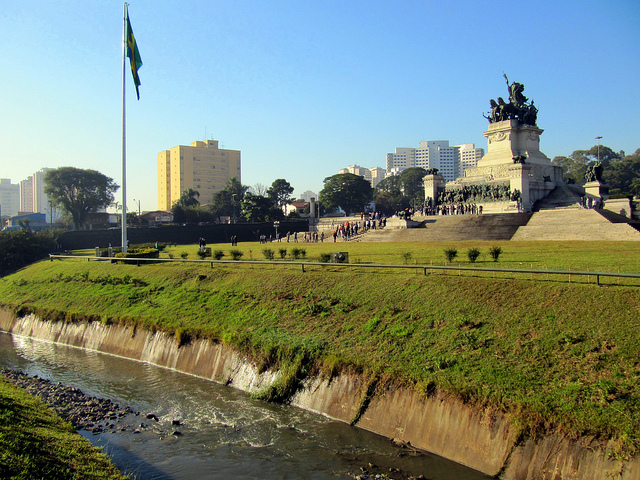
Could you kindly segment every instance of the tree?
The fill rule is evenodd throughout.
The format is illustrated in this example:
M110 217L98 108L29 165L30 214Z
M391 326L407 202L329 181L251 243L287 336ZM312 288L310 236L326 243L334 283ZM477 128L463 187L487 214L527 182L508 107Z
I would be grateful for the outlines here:
M267 195L281 208L285 205L291 202L294 198L290 195L293 193L294 189L285 179L276 179L272 184L267 191Z
M633 195L640 195L640 149L637 149L634 153L623 157L623 158L610 164L609 168L605 168L603 174L603 180L610 188L610 194Z
M393 192L383 191L377 191L375 197L376 211L379 211L388 216L392 215L399 211L404 209L403 202L403 197Z
M267 194L267 187L264 185L260 183L256 183L251 187L247 190L255 195L266 196Z
M186 223L186 215L184 207L183 207L177 202L176 201L172 207L173 222L178 224L182 224Z
M369 182L361 176L349 173L344 173L331 176L324 179L324 186L319 195L319 201L327 211L333 211L340 208L348 214L358 211L364 211L366 205L372 200L373 194L373 190Z
M424 189L423 178L427 173L424 168L416 167L412 167L404 170L397 175L390 176L384 179L376 186L375 200L377 209L389 215L403 209L417 205L421 205L424 201Z
M215 216L228 216L237 219L240 205L245 194L249 187L241 184L236 177L232 177L226 184L224 189L215 193L210 208Z
M575 150L569 157L563 156L555 156L550 164L562 167L565 182L582 183L586 180L584 177L588 167L593 165L599 158L606 172L609 167L619 163L625 155L623 150L617 153L610 148L604 145L596 145L587 150Z
M273 199L273 198L257 195L247 192L242 200L241 205L242 216L249 222L268 222L281 219L284 216L282 211Z
M427 172L424 168L418 167L412 167L401 171L399 175L400 177L404 196L408 198L410 203L416 202L422 204L424 200L424 187L423 178L426 176Z
M198 191L190 188L182 192L181 196L177 202L180 206L184 208L191 207L200 205L198 199L200 195Z
M44 179L45 185L44 192L49 198L53 206L60 206L72 215L74 225L76 229L80 229L85 224L87 215L107 206L113 202L115 192L119 187L114 180L95 170L86 170L73 167L62 167L46 172Z
M576 183L580 184L585 182L585 175L587 168L595 164L599 158L604 168L604 176L603 180L613 188L623 188L622 184L626 182L622 179L626 175L625 171L629 164L625 164L625 160L632 156L626 156L624 151L616 152L604 145L596 145L587 150L576 150L569 157L563 156L557 156L553 158L551 164L562 168L565 182Z

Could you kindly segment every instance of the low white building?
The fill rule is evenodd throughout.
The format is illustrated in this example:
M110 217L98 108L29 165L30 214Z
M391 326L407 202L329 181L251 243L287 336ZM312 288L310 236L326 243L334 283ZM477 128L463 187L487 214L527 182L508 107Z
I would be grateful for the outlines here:
M369 181L374 189L380 181L385 178L386 174L386 170L380 167L375 167L371 169L366 168L356 165L352 165L342 169L338 171L339 174L349 173L361 176L365 178L365 180Z

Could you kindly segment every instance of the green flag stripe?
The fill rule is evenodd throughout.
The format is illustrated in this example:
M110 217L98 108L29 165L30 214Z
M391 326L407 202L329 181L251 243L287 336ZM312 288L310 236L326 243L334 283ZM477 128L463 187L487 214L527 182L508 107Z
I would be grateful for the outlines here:
M127 13L127 31L126 35L127 47L127 56L130 60L131 69L134 82L136 89L137 97L139 100L139 85L141 84L138 73L139 68L143 65L138 49L134 34L130 22L128 12Z

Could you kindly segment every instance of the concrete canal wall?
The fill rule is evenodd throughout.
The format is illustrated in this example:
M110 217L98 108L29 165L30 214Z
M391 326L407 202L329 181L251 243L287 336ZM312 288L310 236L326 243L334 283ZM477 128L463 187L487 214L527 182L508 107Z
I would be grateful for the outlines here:
M307 379L290 400L291 404L345 422L353 422L360 427L434 453L494 476L510 480L566 479L597 480L608 478L626 480L640 480L640 459L636 457L624 463L607 458L611 445L588 438L573 440L556 436L549 436L536 441L520 438L515 428L503 414L476 407L439 393L427 396L411 390L379 387L363 376L343 374L328 380L318 377ZM99 322L85 323L46 322L33 315L17 318L8 310L0 309L0 329L12 333L116 355L173 369L230 385L250 393L256 393L277 381L280 375L275 369L260 373L254 364L229 347L209 340L195 340L180 347L174 336L120 325L105 325Z

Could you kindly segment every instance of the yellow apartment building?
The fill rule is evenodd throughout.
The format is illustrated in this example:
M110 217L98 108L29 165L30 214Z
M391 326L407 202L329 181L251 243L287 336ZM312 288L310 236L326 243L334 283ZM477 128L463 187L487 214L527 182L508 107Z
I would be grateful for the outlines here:
M223 189L230 178L235 177L241 182L241 152L237 150L219 149L217 140L208 140L204 141L193 141L190 146L180 145L158 153L158 210L169 210L174 202L178 200L183 192L190 188L199 192L200 195L198 199L201 204L208 204L212 202L214 194Z

